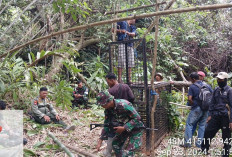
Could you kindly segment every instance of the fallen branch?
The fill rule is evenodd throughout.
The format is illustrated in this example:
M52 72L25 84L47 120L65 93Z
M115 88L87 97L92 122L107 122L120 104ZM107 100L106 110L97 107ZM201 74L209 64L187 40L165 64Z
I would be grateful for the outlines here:
M87 85L87 82L84 77L81 73L77 73L77 77L87 86L89 90L95 94L97 94L97 92L93 89L91 87L88 83Z
M85 155L87 157L99 157L95 155L87 152L85 151L79 150L79 149L72 146L67 145L65 146L77 152L82 155Z
M138 15L130 16L122 18L119 18L102 21L84 25L74 27L64 30L56 32L54 32L46 36L41 37L28 42L15 48L14 48L7 52L1 55L0 58L5 57L8 53L12 53L24 47L42 40L49 38L66 33L75 31L80 30L86 29L97 26L114 23L116 22L128 20L145 18L148 17L158 16L174 14L179 13L191 12L196 11L201 11L215 9L229 8L232 7L232 4L215 4L217 5L212 5L200 6L188 8L184 8L172 10L161 11L150 13Z
M27 68L34 66L39 62L50 56L58 56L64 58L64 56L60 54L52 53L48 54L50 53L47 54L40 58L34 61L34 62L27 66Z
M166 52L162 52L167 56L168 56L171 61L173 62L174 66L180 74L184 82L185 80L187 83L187 81L183 73L183 69L178 66L176 62L172 59L171 55Z
M67 147L64 147L66 146L62 144L51 132L48 132L48 136L50 136L53 140L53 141L59 145L61 149L65 151L69 157L75 157L70 151Z

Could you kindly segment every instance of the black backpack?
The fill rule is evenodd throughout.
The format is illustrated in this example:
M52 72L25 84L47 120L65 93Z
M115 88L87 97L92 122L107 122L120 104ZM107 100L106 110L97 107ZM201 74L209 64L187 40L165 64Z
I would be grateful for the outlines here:
M207 87L207 83L206 85L204 82L202 86L196 83L193 84L196 85L200 90L200 92L198 98L199 99L198 103L201 109L201 110L206 111L209 109L209 104L210 106L213 97L213 93L210 91L208 85Z

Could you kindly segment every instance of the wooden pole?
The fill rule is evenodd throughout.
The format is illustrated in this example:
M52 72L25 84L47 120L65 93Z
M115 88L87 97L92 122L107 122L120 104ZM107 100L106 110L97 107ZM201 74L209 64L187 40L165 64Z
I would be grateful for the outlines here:
M61 149L65 151L69 157L75 157L70 151L67 147L64 147L66 146L62 144L51 132L48 132L48 136L50 136L53 140L53 141L59 145Z
M153 62L153 66L151 80L151 86L153 91L155 91L154 82L154 78L156 70L157 55L158 39L159 23L159 18L161 17L157 16L155 20L155 36L154 51ZM154 95L153 98L154 99L152 107L151 116L151 128L154 129L155 127L155 123L154 119L155 111L158 99L158 96L156 95ZM152 156L154 156L154 150L153 152L155 140L155 132L156 131L152 130L151 147L152 152ZM159 7L156 4L156 11L158 12ZM157 3L158 4L158 0L157 1Z
M64 30L56 32L54 32L46 36L41 37L33 40L14 48L9 51L5 53L0 56L0 59L4 57L9 53L12 53L24 47L42 40L56 36L61 34L75 31L80 30L86 29L97 26L114 23L116 22L134 19L139 19L149 17L157 16L174 14L178 13L182 13L196 11L201 11L215 9L229 8L232 7L232 4L228 4L219 4L213 5L199 6L195 7L178 9L172 10L161 11L150 13L138 15L130 16L122 18L119 18L102 21L84 25L74 27Z

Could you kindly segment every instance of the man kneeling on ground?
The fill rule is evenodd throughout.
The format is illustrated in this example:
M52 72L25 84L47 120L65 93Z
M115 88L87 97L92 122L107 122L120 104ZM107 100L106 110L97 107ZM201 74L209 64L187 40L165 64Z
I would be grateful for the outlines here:
M43 88L40 88L39 96L34 99L33 98L32 105L32 115L36 122L42 124L49 124L53 121L54 123L62 125L62 127L67 131L76 129L75 128L75 126L72 126L68 127L60 118L60 117L49 101L47 97L48 91L46 87L41 87Z
M105 119L104 124L111 123L109 124L118 123L113 126L113 128L104 127L102 131L100 139L101 138L103 138L102 135L108 134L110 128L115 130L116 134L114 138L113 137L112 146L114 151L117 157L134 156L135 152L139 149L142 143L141 141L142 139L142 135L143 131L142 131L141 127L144 127L140 116L130 102L126 100L122 99L116 99L111 95L110 95L108 91L103 91L105 92L100 92L97 96L97 104L100 105L104 108L110 110L112 114L108 115L105 115ZM126 148L126 150L124 150L124 146L127 139L129 139L128 144ZM97 145L97 149L99 152L99 145Z
M85 107L86 108L87 108L88 100L88 89L85 85L84 87L82 81L78 80L80 81L77 82L78 86L74 91L73 94L74 99L72 103L72 106L75 107L79 107L79 105L84 105Z

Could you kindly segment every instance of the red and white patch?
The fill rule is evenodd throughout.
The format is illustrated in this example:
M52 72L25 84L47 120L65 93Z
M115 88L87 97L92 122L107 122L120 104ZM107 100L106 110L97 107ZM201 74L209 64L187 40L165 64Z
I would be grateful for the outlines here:
M35 105L37 105L37 101L35 99L34 104Z

